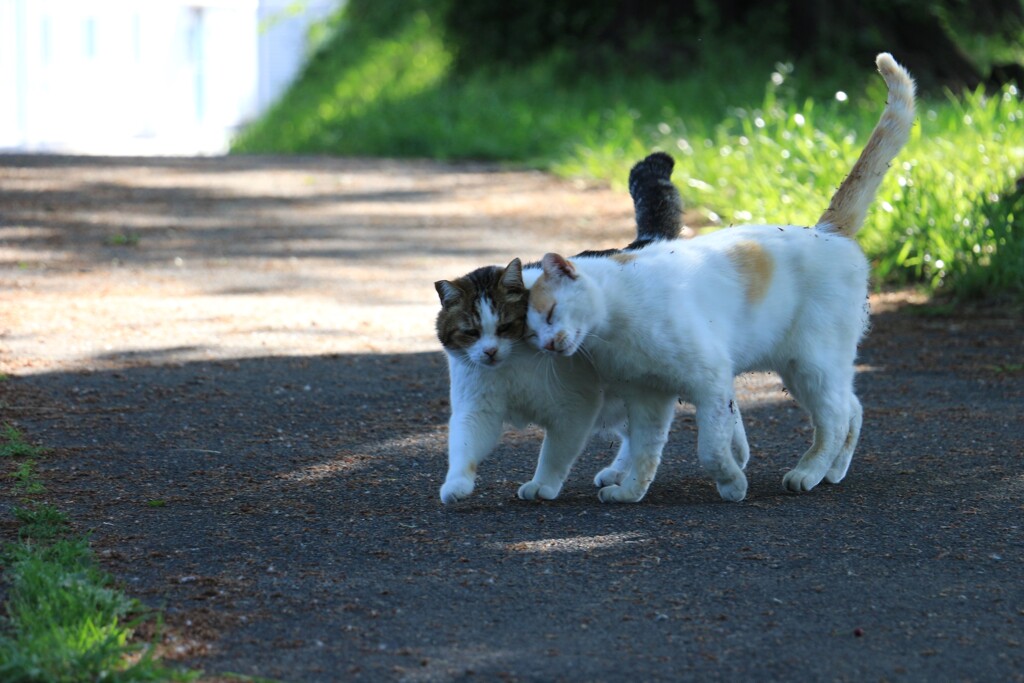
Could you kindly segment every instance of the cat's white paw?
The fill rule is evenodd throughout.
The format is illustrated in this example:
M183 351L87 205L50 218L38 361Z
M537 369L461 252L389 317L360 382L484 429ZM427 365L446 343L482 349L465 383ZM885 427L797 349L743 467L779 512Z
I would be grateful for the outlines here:
M523 484L519 489L517 494L520 499L527 500L535 500L539 499L548 500L554 500L558 495L560 491L560 487L556 487L532 480Z
M733 443L731 447L731 452L734 460L740 469L745 469L749 461L750 455L749 445L744 441L739 444Z
M786 490L796 493L806 492L811 490L823 479L823 474L816 471L809 471L798 466L786 474L783 479L783 485Z
M474 489L474 482L466 476L445 481L440 490L440 497L443 504L451 504L463 500L471 495Z
M824 477L825 481L831 484L837 484L841 482L846 475L851 463L852 455L852 451L849 455L841 453L834 462Z
M594 483L596 487L601 488L617 485L621 483L625 473L612 467L606 467L597 474L594 479Z
M846 468L836 468L834 467L825 474L824 481L830 484L838 484L845 478L846 472Z
M748 485L746 477L741 472L740 475L727 482L716 482L716 487L721 497L725 500L733 502L741 502L746 496Z
M646 491L638 492L622 485L617 484L601 488L598 493L599 500L603 503L633 503L638 502L643 498Z

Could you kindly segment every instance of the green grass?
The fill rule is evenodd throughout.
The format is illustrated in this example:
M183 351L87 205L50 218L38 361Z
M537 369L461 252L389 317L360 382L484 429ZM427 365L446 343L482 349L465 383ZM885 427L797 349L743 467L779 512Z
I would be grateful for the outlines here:
M17 465L16 469L10 476L15 480L14 487L17 492L26 495L31 495L44 492L45 488L35 473L35 460L25 460Z
M152 617L142 606L115 587L110 576L99 570L86 540L61 538L48 543L25 541L8 549L5 559L8 590L6 629L0 640L0 679L10 683L26 682L73 683L92 681L152 681L185 680L193 676L165 668L156 661L151 646L131 642L131 634L141 622Z
M13 514L20 524L19 529L19 538L27 542L49 541L62 536L68 532L69 525L67 516L53 506L46 504L38 504L27 507L14 507Z
M42 493L45 489L35 472L36 458L43 453L43 450L26 442L22 434L17 429L10 425L6 425L0 433L0 457L21 461L16 463L15 468L9 475L14 481L13 489L21 495L31 495Z
M34 458L39 456L43 450L26 442L22 434L14 427L6 424L0 432L0 458Z
M339 24L338 32L324 43L294 86L268 114L244 131L234 142L234 152L289 152L455 159L492 159L550 170L562 175L602 179L622 188L631 164L656 148L671 152L677 159L676 180L688 205L701 209L712 224L767 222L806 224L816 219L860 151L886 100L884 83L874 72L871 55L827 78L717 45L713 56L673 81L611 73L565 77L556 64L541 64L512 73L492 70L456 75L439 29L427 10L413 10ZM1007 295L1024 298L1024 214L1014 181L1024 172L1024 113L1015 90L925 99L919 103L920 122L883 185L860 241L874 265L876 284L919 284L963 298Z
M104 241L105 246L135 247L138 246L140 242L140 236L135 233L116 233L109 235Z
M1012 363L1014 364L996 365L989 366L992 370L1001 374L1018 374L1024 372L1024 364L1020 363Z
M925 101L920 104L919 123L886 178L859 241L872 261L878 283L923 283L934 291L947 290L962 298L976 298L995 293L1024 294L1024 195L1014 190L1017 179L1024 171L1024 109L1012 88L991 97L979 91L937 103ZM698 205L709 208L720 223L783 222L808 225L815 220L858 155L885 101L885 92L876 83L860 108L837 101L781 99L769 88L762 104L755 110L735 110L717 126L713 134L694 143L681 138L674 142L681 155L677 179L681 174L687 196ZM668 135L653 139L657 147L672 148Z
M47 503L29 502L12 510L18 525L18 542L7 545L2 554L6 592L5 614L0 625L0 680L9 683L71 683L194 680L197 674L169 669L156 660L153 646L131 640L136 627L160 617L125 595L98 565L87 540L71 536L68 516ZM33 496L46 490L34 471L35 460L44 450L28 444L18 430L8 424L0 434L0 453L15 461L12 474L14 493Z

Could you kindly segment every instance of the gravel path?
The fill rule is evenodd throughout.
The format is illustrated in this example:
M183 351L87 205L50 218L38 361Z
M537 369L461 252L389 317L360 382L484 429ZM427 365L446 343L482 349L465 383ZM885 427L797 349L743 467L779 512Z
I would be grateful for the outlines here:
M535 505L514 499L517 484L529 478L541 435L535 430L509 432L467 503L445 509L436 497L445 470L446 366L431 329L437 303L431 282L514 257L624 244L633 230L628 194L489 166L359 160L239 158L196 160L0 157L0 398L3 418L53 450L41 464L48 499L68 512L130 593L166 611L168 656L211 673L233 672L290 681L950 680L1024 681L1024 359L1020 311L987 309L944 316L901 293L873 297L874 327L863 348L857 389L866 410L863 436L847 481L799 497L783 493L780 478L810 440L806 420L772 375L739 379L739 396L752 449L749 499L741 504L723 503L696 463L693 410L681 405L660 475L643 504L601 506L589 479L614 453L611 443L592 443L557 501ZM10 487L2 487L3 533L12 534Z

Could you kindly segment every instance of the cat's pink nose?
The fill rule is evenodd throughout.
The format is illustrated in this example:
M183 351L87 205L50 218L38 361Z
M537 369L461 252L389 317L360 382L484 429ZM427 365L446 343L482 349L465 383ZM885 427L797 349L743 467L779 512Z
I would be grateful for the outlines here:
M485 354L490 360L494 360L495 357L498 351L497 347L490 347L483 350Z
M555 351L555 340L551 339L544 347L545 350L551 351Z

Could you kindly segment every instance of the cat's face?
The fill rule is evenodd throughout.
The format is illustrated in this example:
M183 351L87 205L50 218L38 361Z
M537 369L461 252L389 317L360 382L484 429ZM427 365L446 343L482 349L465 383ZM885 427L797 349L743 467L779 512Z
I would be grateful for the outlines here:
M542 261L543 274L532 285L527 316L527 325L531 334L529 338L532 344L542 350L566 356L574 354L583 343L593 325L595 301L585 283L580 281L576 269L571 262L556 254L547 254Z
M434 283L442 305L436 321L437 335L445 349L451 353L462 356L479 366L495 368L508 358L516 344L522 340L525 332L525 319L529 292L523 283L521 262L515 258L505 269L494 266L481 268L453 281L442 280Z

